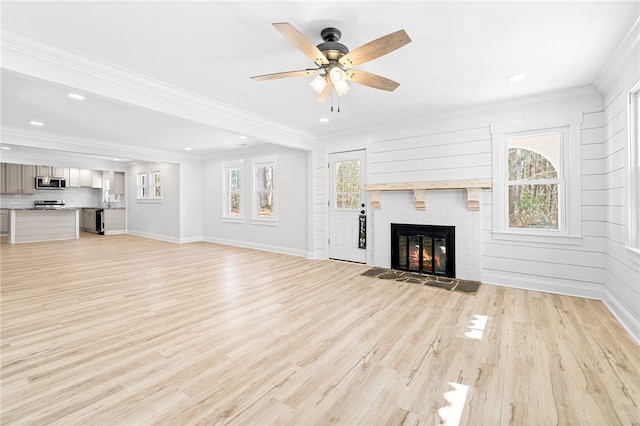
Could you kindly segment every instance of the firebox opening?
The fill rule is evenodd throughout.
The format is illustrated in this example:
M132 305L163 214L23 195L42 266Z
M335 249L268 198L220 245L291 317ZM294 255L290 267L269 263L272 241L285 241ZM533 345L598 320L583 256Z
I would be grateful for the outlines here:
M407 271L446 277L455 278L455 226L443 226L408 224L391 224L391 265L392 269Z

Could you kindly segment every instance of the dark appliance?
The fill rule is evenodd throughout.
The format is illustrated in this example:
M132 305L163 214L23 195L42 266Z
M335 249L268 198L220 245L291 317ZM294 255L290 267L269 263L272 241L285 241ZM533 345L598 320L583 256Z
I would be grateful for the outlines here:
M96 209L96 215L95 213L96 223L96 232L100 235L104 235L104 209Z

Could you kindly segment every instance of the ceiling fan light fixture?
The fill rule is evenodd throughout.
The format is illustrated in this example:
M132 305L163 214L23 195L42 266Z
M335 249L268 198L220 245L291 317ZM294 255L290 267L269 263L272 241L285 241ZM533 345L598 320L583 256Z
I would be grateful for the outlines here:
M320 75L317 75L310 84L311 87L319 94L323 91L327 83L324 76Z
M346 82L347 81L342 80L335 83L334 82L334 86L338 95L338 96L342 96L349 92L350 88Z
M334 84L336 84L345 80L346 80L346 74L344 70L337 66L333 66L329 71L329 75L331 80Z

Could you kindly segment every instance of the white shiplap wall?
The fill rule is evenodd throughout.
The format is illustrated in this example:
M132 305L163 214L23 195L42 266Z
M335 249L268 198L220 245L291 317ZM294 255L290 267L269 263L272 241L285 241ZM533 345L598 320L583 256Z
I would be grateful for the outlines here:
M448 116L444 119L428 119L349 136L344 141L360 140L369 149L368 183L381 183L468 179L486 179L492 177L492 155L491 126L496 123L574 113L582 117L582 129L577 140L570 141L581 146L577 151L582 156L575 161L583 171L583 238L575 245L497 240L493 239L493 219L492 190L483 190L481 212L468 212L466 205L466 193L459 190L458 195L427 192L427 211L421 212L416 210L410 193L382 193L382 210L371 210L370 264L385 267L389 265L389 227L392 222L452 225L464 232L456 245L458 276L495 284L597 298L602 298L604 276L603 243L603 208L597 205L603 187L598 157L603 141L601 98L592 87L548 95L544 98L523 99L520 103ZM494 187L499 188L501 182L494 182ZM334 137L331 143L336 144L339 138Z
M369 165L369 183L414 182L465 179L485 179L491 177L491 139L488 126L471 127L449 130L441 129L431 132L425 131L409 136L403 135L375 141L370 145ZM426 224L444 226L455 226L456 238L456 277L465 279L481 280L481 252L480 241L481 219L480 213L467 210L466 191L427 191L426 200L427 208L423 211L417 210L413 202L413 194L409 192L388 192L382 194L383 209L371 211L373 235L371 248L374 265L382 267L390 267L390 223Z
M628 239L629 202L627 192L629 181L628 158L629 154L628 103L629 92L640 80L639 30L636 25L635 37L626 53L629 60L621 62L625 64L614 74L616 78L606 92L603 102L603 140L601 151L602 158L600 165L602 175L601 200L600 210L603 216L604 246L604 283L605 287L604 302L619 320L640 343L640 266L637 255L627 249ZM638 140L630 142L637 144Z

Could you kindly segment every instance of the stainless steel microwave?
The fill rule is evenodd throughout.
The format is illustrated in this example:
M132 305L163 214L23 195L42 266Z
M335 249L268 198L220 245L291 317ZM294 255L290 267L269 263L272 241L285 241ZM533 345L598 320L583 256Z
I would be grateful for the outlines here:
M35 189L66 189L66 179L63 177L35 177Z

